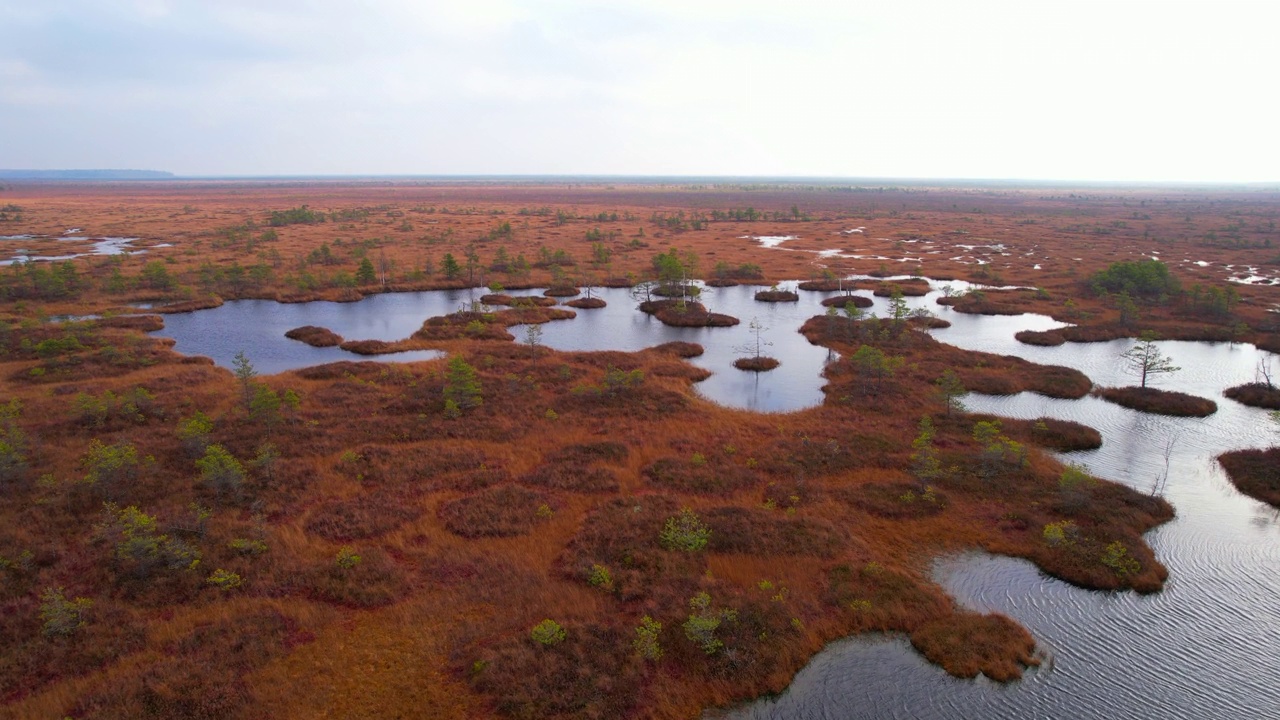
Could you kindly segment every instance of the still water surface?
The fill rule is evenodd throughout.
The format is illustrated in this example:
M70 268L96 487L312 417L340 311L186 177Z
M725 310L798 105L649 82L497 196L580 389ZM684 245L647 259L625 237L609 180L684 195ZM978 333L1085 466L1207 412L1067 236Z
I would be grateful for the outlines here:
M1172 574L1164 592L1149 596L1085 591L1042 575L1027 561L977 554L939 558L933 565L935 579L965 606L1009 614L1030 629L1048 660L1011 685L955 679L922 660L902 637L855 637L833 644L812 660L783 695L727 711L730 718L1280 718L1280 513L1235 491L1213 458L1223 450L1269 446L1278 440L1263 412L1221 397L1223 388L1253 380L1256 364L1276 357L1247 345L1162 342L1159 347L1184 369L1162 384L1218 401L1220 411L1205 420L1144 415L1096 399L1058 400L1029 394L966 398L972 410L1024 418L1051 416L1086 423L1103 432L1104 447L1063 457L1089 466L1093 473L1147 492L1167 473L1164 492L1179 516L1146 536ZM701 343L707 352L693 362L714 372L697 390L710 399L729 406L778 412L820 404L821 370L833 355L808 343L795 331L806 318L825 312L818 302L830 293L801 292L800 303L758 304L752 287L708 289L705 305L743 320L737 328L672 328L636 311L627 290L603 290L608 308L578 311L577 319L545 324L543 343L564 350L636 350L676 339ZM318 349L282 337L285 330L308 324L326 327L348 339L393 340L409 336L428 317L452 312L472 300L473 292L462 290L372 296L357 303L280 304L267 301L236 301L212 310L166 317L166 328L156 334L176 338L179 352L207 355L228 368L236 352L244 350L260 372L271 373L341 359L365 359L334 348ZM1045 330L1061 324L1044 316L993 317L964 315L936 305L937 292L907 303L931 309L954 325L932 332L942 343L1078 368L1100 385L1131 384L1117 356L1131 345L1123 341L1043 348L1019 344L1012 336L1021 329ZM783 361L779 369L758 375L734 370L735 348L754 342L748 324L754 316L766 326L767 353ZM437 356L431 351L378 358L410 361ZM887 301L877 298L875 312L887 315Z

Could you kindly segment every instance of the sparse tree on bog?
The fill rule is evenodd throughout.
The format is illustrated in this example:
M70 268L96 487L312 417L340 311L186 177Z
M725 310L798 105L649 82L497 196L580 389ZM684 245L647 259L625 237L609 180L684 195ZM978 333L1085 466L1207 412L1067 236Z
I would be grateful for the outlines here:
M1144 332L1140 337L1138 343L1120 356L1132 373L1140 376L1140 387L1146 388L1148 383L1154 376L1176 372L1182 368L1174 366L1170 358L1166 357L1155 344L1156 336L1153 332Z
M954 370L948 369L939 378L936 382L939 395L944 402L948 417L954 412L963 412L967 409L961 399L969 393Z
M773 342L763 340L763 333L769 329L759 318L753 318L748 326L752 337L751 341L746 344L735 347L734 350L739 353L749 355L755 358L760 358L764 347L772 346Z
M542 344L543 329L541 325L536 323L526 324L525 341L530 349L531 356L536 358L538 356L540 347Z
M455 412L476 407L483 403L482 390L475 369L470 365L459 355L455 355L449 362L446 370L444 392L446 404L446 409L453 408Z
M254 394L254 379L258 374L252 364L243 351L238 351L233 360L233 371L241 387L242 396L244 407L248 410L251 406Z

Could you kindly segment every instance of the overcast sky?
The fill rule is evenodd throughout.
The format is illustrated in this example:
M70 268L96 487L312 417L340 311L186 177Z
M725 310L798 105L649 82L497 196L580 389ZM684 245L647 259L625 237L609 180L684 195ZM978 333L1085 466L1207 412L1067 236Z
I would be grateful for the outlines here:
M0 168L147 168L187 175L338 174L617 174L1277 181L1280 175L1280 1L882 0L606 0L208 0L0 0Z

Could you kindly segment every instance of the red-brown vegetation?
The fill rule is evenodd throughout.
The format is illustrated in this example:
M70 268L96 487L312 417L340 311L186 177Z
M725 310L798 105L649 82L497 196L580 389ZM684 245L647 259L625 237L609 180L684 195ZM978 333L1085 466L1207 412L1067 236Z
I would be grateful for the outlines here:
M1265 450L1242 450L1225 453L1218 458L1232 482L1239 490L1249 496L1276 507L1280 507L1280 448L1272 448Z
M782 290L763 290L755 293L754 299L761 302L768 302L772 303L783 302L797 302L800 296L794 292Z
M314 347L326 347L337 346L343 343L342 337L325 328L309 325L291 329L285 333L285 337L303 342Z
M848 224L866 225L866 252L902 260L899 239L928 238L940 251L920 267L930 277L1038 286L1044 291L984 292L1008 305L1079 324L1064 339L1135 335L1137 329L1275 344L1271 289L1240 285L1240 302L1223 317L1198 314L1180 299L1139 301L1140 322L1122 325L1116 300L1093 293L1086 278L1118 259L1150 251L1144 232L1159 238L1167 256L1247 264L1263 239L1260 222L1243 229L1240 247L1206 245L1206 233L1275 200L1265 193L882 190L874 195L789 188L488 186L407 183L49 185L6 188L6 197L28 208L14 232L57 234L67 227L173 243L144 254L72 262L84 282L73 293L37 298L22 266L0 281L0 374L7 397L21 401L22 463L0 465L0 713L18 717L693 717L705 708L781 690L824 642L864 630L909 634L917 648L961 676L981 672L1002 681L1033 661L1028 636L1008 620L959 611L928 573L937 554L975 548L1028 559L1050 574L1086 588L1157 591L1167 575L1142 533L1173 517L1168 503L1110 482L1063 488L1061 464L1033 446L1068 450L1097 446L1090 428L1048 419L1003 420L996 449L973 439L974 423L994 421L947 410L936 382L947 369L971 390L1081 396L1089 380L1070 372L937 343L918 323L815 317L803 329L811 341L835 349L824 404L777 417L734 411L703 401L690 388L706 371L681 361L702 351L676 342L639 352L562 353L543 348L536 356L505 328L570 316L560 307L458 313L426 321L414 338L364 349L436 348L465 359L476 371L484 401L453 414L446 407L446 363L339 362L257 380L302 397L298 411L267 421L248 415L233 374L144 335L157 321L116 318L64 324L41 323L42 316L128 312L135 303L160 305L152 312L192 311L227 298L357 300L371 292L476 287L537 288L553 284L552 267L492 269L501 249L511 258L564 252L562 267L588 264L583 233L600 223L613 263L603 284L621 288L652 277L652 255L671 247L734 266L758 265L761 283L811 277L801 288L847 291L849 281L816 278L815 256ZM201 481L188 444L178 437L177 422L202 412L213 423L208 437L244 465L238 492L214 493ZM120 555L103 500L153 516L165 562ZM68 407L76 395L142 389L154 397L138 416L108 418L100 426ZM138 464L122 481L87 482L90 447L136 448ZM41 610L48 587L92 603L75 622L45 630ZM922 479L911 457L922 414L936 421L937 469ZM385 255L395 268L387 283L350 286L359 258ZM439 261L477 238L477 276L445 277ZM1010 247L984 265L954 263L976 234ZM664 541L686 509L708 530L704 546ZM326 222L269 227L271 212L305 204L326 215ZM1226 270L1190 264L1172 270L1184 283L1219 286ZM773 214L764 220L687 219L747 204ZM646 615L660 627L652 632L661 655L645 660L633 644ZM832 274L868 273L876 261L824 256ZM785 253L763 247L741 235L797 234ZM560 624L565 638L546 645L530 636L544 618ZM235 282L206 268L251 268L252 281ZM1152 219L1113 225L1132 216L1139 195ZM522 218L510 234L494 234L502 215ZM644 219L597 223L599 212ZM184 548L201 552L200 563L181 563Z
M756 372L765 372L776 368L780 365L780 361L774 358L765 356L754 356L752 357L745 357L736 359L733 364L737 368L741 370Z
M1096 395L1106 400L1132 409L1155 414L1188 417L1206 417L1217 411L1217 405L1214 401L1183 393L1148 387L1129 386L1131 387L1106 387L1095 390Z
M641 303L639 307L640 311L652 315L667 325L679 327L723 327L737 325L740 320L728 315L709 312L701 303L679 299L667 299L646 301Z
M1255 382L1232 387L1225 390L1223 395L1245 405L1274 410L1280 410L1280 388L1267 383Z
M821 304L825 307L832 307L843 308L850 304L857 308L864 309L873 307L874 303L872 299L865 296L848 294L842 294L822 299Z
M929 283L922 279L910 279L890 282L876 283L873 289L873 295L880 297L890 297L896 293L911 297L920 297L926 295L930 290Z

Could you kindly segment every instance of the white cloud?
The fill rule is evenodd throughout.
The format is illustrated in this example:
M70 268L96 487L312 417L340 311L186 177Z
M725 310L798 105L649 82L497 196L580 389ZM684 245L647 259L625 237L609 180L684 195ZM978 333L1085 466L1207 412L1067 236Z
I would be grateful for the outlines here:
M1269 91L1280 48L1269 36L1280 10L1252 2L1011 2L841 2L729 0L391 2L335 0L258 0L28 3L0 0L0 22L13 38L0 53L0 133L27 138L5 163L35 167L144 164L185 173L362 172L408 173L501 172L1011 176L1116 179L1279 179L1280 145L1272 140L1276 103Z

